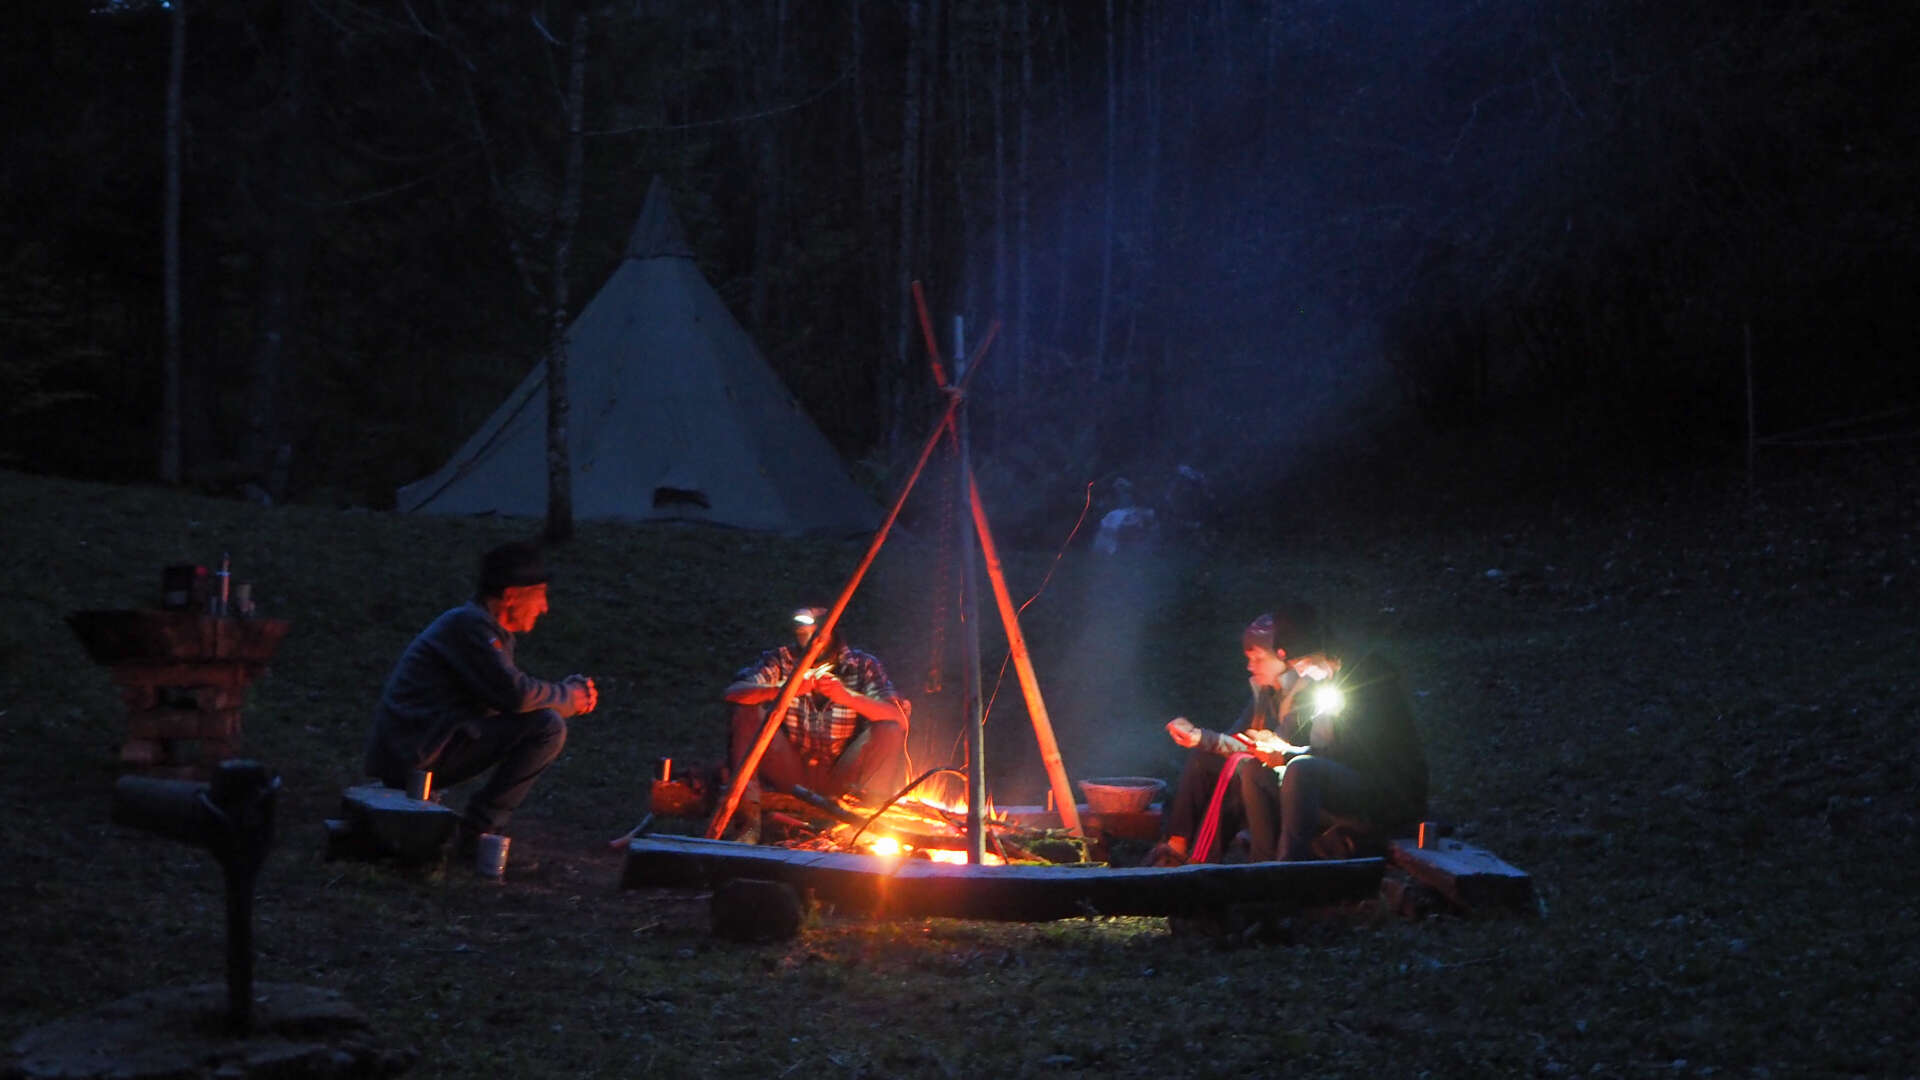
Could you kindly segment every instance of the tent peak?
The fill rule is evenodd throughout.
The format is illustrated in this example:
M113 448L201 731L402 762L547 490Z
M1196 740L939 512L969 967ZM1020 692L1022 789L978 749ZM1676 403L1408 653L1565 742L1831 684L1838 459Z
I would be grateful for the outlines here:
M694 253L687 242L684 230L671 205L671 197L663 180L657 174L651 181L641 214L630 236L626 254L628 258L643 259L664 256L692 258Z

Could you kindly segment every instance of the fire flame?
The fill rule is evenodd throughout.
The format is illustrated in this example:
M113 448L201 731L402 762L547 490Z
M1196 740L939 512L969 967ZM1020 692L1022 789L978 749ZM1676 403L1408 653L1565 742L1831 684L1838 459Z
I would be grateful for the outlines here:
M967 784L964 776L942 772L929 777L908 794L889 805L871 831L860 836L856 845L869 854L882 857L912 856L938 862L965 865L968 861L967 852L943 847L916 848L880 828L886 821L909 833L931 834L958 839L963 836L967 809ZM989 850L983 853L983 865L1005 865L1005 859ZM843 805L856 812L871 813L870 809L857 806L843 799ZM992 802L988 800L985 810L991 820ZM844 844L847 833L842 830L840 842Z

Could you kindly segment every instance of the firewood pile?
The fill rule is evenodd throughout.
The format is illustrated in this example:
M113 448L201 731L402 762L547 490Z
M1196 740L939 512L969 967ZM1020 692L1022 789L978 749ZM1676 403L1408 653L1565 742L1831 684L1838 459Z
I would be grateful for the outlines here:
M815 850L849 851L888 855L903 855L945 862L964 862L969 843L966 810L908 796L897 800L876 811L849 801L828 799L800 788L794 795L813 815L772 812L763 817L763 830L776 813L787 834L782 846ZM1087 861L1086 844L1062 830L1029 827L989 811L982 819L984 855L987 863L1078 863Z
M941 862L965 862L968 845L967 811L942 802L908 795L878 809L846 799L833 799L800 787L792 794L767 791L761 795L760 844L802 850L901 855ZM1059 828L1037 827L991 812L983 816L984 847L987 863L1084 863L1088 858L1087 842ZM722 786L697 771L694 775L653 784L652 807L655 814L685 817L707 817Z

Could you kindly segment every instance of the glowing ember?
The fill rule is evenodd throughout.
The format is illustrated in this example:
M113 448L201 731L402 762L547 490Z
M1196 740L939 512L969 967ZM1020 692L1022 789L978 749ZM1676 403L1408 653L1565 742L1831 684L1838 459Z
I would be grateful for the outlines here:
M963 865L968 863L967 853L963 851L939 850L928 850L923 853L932 861L942 863L959 864ZM983 852L982 865L1005 865L1005 860L993 852Z

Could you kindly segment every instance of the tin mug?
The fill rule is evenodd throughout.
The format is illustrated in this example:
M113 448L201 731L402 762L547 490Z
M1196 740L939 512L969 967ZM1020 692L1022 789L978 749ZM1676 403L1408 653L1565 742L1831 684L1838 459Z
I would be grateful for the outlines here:
M504 834L486 833L477 837L476 854L476 869L480 876L497 879L503 877L507 861L510 838Z
M426 801L431 797L433 775L431 771L415 770L410 776L407 791L408 797L418 801Z

